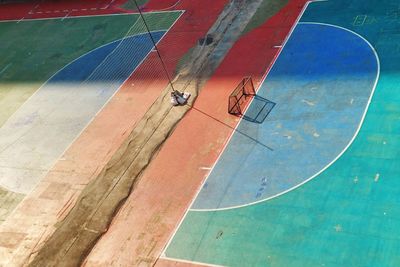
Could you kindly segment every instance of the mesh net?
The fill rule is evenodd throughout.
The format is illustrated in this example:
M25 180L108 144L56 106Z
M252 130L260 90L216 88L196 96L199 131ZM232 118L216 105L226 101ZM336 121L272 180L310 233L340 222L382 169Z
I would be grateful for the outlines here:
M242 115L248 103L250 98L256 95L253 82L251 78L252 77L246 77L242 79L242 80L238 85L233 91L229 97L228 106L228 111L230 114L237 115Z

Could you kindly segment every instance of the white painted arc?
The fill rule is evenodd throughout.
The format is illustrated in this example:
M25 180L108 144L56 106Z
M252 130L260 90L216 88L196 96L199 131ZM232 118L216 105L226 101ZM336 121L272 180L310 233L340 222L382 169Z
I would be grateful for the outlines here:
M56 163L65 153L90 124L94 119L104 108L119 90L130 76L131 76L147 57L150 54L151 50L150 50L134 69L128 77L118 88L103 105L93 116L76 136L66 147L64 150L54 162L50 168L42 169L37 168L34 170L44 172L43 176L44 178L47 174L53 167ZM39 93L41 88L47 84L47 82L42 85L39 89L26 100L14 114L10 116L6 123L3 124L6 125L8 121L12 121L16 114L21 110L23 110L25 105L28 105L30 99L33 99L34 96ZM9 187L0 181L0 187L1 187L9 191L15 192L23 194L28 192L19 191ZM95 68L92 73L101 65L112 52ZM68 64L52 76L56 75L66 67L71 64ZM105 46L104 45L91 51L92 52ZM117 42L124 39L119 39L121 40L111 42L110 44ZM160 40L165 36L165 32L161 37ZM147 33L143 33L136 36L144 35ZM74 62L83 56L81 56L72 62ZM120 45L119 43L113 51ZM31 191L36 187L33 187Z
M102 45L91 50L81 55L67 64L57 71L46 80L26 101L22 104L20 108L31 98L56 75L67 67L83 57L95 51L113 43L122 41L123 39L127 37L127 36L124 37L116 40ZM182 11L182 12L179 16L169 28L167 29L165 33L156 44L158 44L169 31L171 29L184 13L184 11ZM129 37L144 35L148 33L146 32L142 33L141 33L134 35L130 35ZM133 13L131 14L112 14L115 15L132 15ZM18 20L11 20L7 21L0 21L0 23L3 22L16 21ZM152 31L152 33L162 32L162 30L158 31ZM138 17L136 21L135 21L133 25L138 21L140 17ZM100 16L110 16L108 15L97 15ZM12 114L9 119L6 122L13 116ZM156 12L150 12L153 13L158 13ZM74 17L69 17L72 18L76 18ZM172 12L167 11L170 13ZM146 57L148 56L147 54Z
M303 185L311 180L316 177L327 169L339 159L351 145L354 141L358 134L364 121L377 85L379 79L380 73L380 61L378 55L376 51L369 41L359 34L355 32L340 26L330 24L313 22L301 22L297 24L309 24L320 25L337 28L342 30L347 31L357 36L365 42L371 49L374 53L377 63L377 72L375 81L370 95L365 109L359 124L355 133L348 143L344 148L332 161L319 171L313 175L297 185L284 191L270 197L257 201L241 205L234 206L230 207L213 209L190 209L190 211L202 212L213 211L219 211L235 209L249 206L264 202L280 196L289 192Z
M240 118L234 129L229 137L225 143L218 157L214 163L210 171L197 190L194 196L185 212L180 221L176 226L161 254L162 257L166 257L166 251L180 227L187 215L189 211L191 211L190 207L192 207L196 199L205 183L212 172L212 170L215 166L232 138L238 127L242 118ZM281 48L280 47L276 55L273 59L271 64L267 68L266 72L257 86L256 93L259 91L266 78L270 72L281 52L287 43L300 20L309 5L309 4L313 2L312 0L307 1L289 32L284 41ZM249 107L251 103L250 102L244 112L246 112Z
M80 18L95 17L118 16L137 15L139 15L139 13L135 12L131 12L129 13L108 14L88 15L72 16L68 17L68 21L70 19ZM13 22L17 22L22 20L23 19L23 21L32 21L51 20L55 20L62 19L66 16L58 16L60 17L40 18L24 19L24 18L20 19L0 20L0 23ZM151 14L174 13L174 12L183 14L186 10L175 10L171 11L154 11L142 13L145 14ZM179 20L178 18L175 22Z
M380 61L375 49L373 47L366 39L357 33L345 28L339 26L321 23L311 22L300 22L306 24L318 24L340 28L351 32L355 34L365 41L373 50L377 60L378 65L377 75L373 89L367 104L367 107L364 113L360 124L353 138L349 143L342 153L338 155L337 160L353 142L361 128L363 122L365 118L368 108L373 96L379 79L380 71ZM196 264L208 264L199 262L183 260L180 260L166 256L166 252L168 248L175 236L180 227L187 215L189 211L196 211L196 210L188 208L185 213L178 225L176 227L164 249L160 257L162 259L167 259L184 262ZM278 57L287 42L290 37L297 24L300 24L299 20L304 13L309 4L313 2L325 2L328 0L317 0L313 1L310 1L306 3L305 7L302 12L284 43L282 47L278 53ZM246 205L240 206L224 209L218 209L221 210L234 209L256 204L270 199L272 198L267 199L256 202ZM208 176L199 188L197 193L188 207L191 207L204 184L207 180ZM264 81L268 74L274 63L266 73L259 86L258 89ZM298 187L320 174L318 173L306 181L296 187L291 189L292 190ZM214 210L198 210L199 212L206 211L216 211ZM225 146L220 154L221 155L225 149ZM289 191L285 191L280 194L281 195ZM226 144L229 143L230 137ZM215 161L217 162L219 158ZM320 173L324 171L322 170ZM277 197L277 195L273 197Z
M141 61L131 73L128 78L123 81L120 86L108 100L104 104L86 125L82 129L80 132L65 149L60 155L58 159L54 162L53 167L49 168L44 175L45 177L48 173L71 146L79 137L86 129L109 102L130 77L143 62L148 56L151 52L151 49L144 57ZM56 75L63 70L68 66L72 64L81 58L96 50L113 43L122 41L125 37L124 38L108 43L87 52L64 66L59 70L52 75L46 82L28 98L14 114L10 116L10 117L6 122L10 120L18 110L22 108L26 102L34 96L44 86ZM164 33L160 38L156 44L157 45L164 37L176 23L184 13L183 11L171 25ZM131 37L147 34L149 33L142 33L136 35L128 36ZM33 191L35 188L34 186L27 194ZM11 214L15 211L22 202L14 209L14 210ZM0 187L7 189L4 185L0 185ZM156 32L164 32L162 31L153 31ZM9 190L12 191L14 190Z
M174 4L166 8L165 8L158 10L159 12L164 11L170 10L171 9L177 6L181 1L182 0L177 0Z

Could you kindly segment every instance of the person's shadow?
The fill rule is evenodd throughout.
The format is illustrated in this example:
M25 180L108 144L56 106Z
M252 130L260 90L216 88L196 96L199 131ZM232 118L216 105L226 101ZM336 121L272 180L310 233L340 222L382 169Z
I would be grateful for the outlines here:
M243 120L244 119L251 122L259 123L259 124L263 123L272 110L276 104L276 103L257 95L256 94L253 98L252 102L247 110L243 116Z

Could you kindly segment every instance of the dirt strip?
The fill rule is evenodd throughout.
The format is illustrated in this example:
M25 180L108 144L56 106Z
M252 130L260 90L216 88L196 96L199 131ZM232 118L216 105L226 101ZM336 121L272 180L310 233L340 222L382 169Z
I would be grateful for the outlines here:
M264 20L269 19L265 23L240 39L235 44L211 78L205 85L195 103L195 109L190 110L146 170L133 192L112 223L106 234L100 240L87 258L85 266L151 266L162 251L191 201L222 149L237 122L237 118L227 113L227 100L230 93L243 76L251 75L257 83L273 61L279 50L274 46L281 45L304 5L305 1L296 0L292 1L276 15L265 11ZM171 260L159 259L155 266L170 266ZM186 263L176 266L186 266Z
M81 193L76 204L50 237L33 257L29 266L77 266L85 258L97 241L107 230L111 221L120 207L134 188L136 180L149 163L154 155L173 130L179 121L189 109L189 105L178 108L172 108L169 102L169 96L171 88L166 88L157 100L140 121L124 143L113 156L110 161L101 172ZM254 1L250 4L246 4L242 1L233 1L227 6L210 31L214 38L214 43L208 46L199 46L193 54L192 64L180 73L174 83L175 90L188 91L192 94L190 105L194 101L201 87L214 71L236 40L251 16L247 15L254 13L261 1Z

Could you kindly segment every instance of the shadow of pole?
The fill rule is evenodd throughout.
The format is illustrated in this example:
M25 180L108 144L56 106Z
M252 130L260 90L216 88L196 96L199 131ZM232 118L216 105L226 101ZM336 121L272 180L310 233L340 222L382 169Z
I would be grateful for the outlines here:
M271 151L274 151L273 148L272 148L267 145L263 143L262 143L253 137L239 130L216 118L197 108L191 105L187 104L189 106L194 110L208 117L229 128L233 130L237 133L251 140L267 149Z

